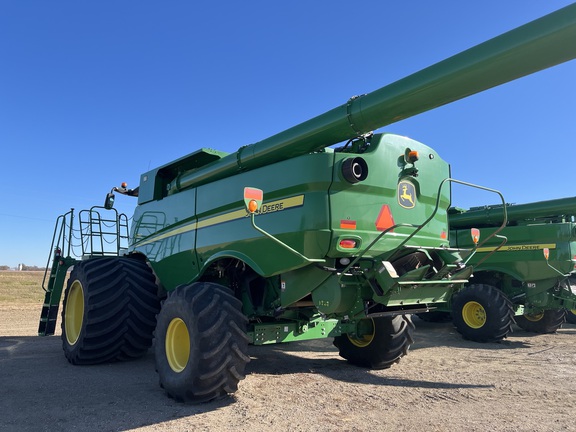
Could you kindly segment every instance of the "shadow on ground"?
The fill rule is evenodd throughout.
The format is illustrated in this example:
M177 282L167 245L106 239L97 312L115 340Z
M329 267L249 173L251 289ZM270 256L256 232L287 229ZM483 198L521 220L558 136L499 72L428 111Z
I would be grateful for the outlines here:
M59 337L8 337L0 337L0 373L3 396L0 400L0 430L36 431L71 430L94 431L127 430L218 410L235 403L235 397L229 397L219 401L195 406L181 404L167 397L159 386L152 351L142 358L131 362L122 362L90 366L74 366L68 363L63 354ZM330 339L291 344L249 347L252 360L247 369L247 376L301 374L322 375L331 379L362 385L398 386L414 388L436 388L445 389L483 387L453 382L437 382L422 380L406 380L352 366L339 357Z

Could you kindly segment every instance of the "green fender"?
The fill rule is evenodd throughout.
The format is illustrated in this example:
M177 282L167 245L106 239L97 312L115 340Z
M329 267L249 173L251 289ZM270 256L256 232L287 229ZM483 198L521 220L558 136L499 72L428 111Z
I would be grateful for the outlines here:
M195 279L196 280L200 279L204 273L209 267L214 262L224 258L232 258L237 259L243 262L254 270L258 274L261 276L265 275L264 271L261 268L256 262L244 253L232 250L224 250L217 253L213 255L205 261L198 275Z

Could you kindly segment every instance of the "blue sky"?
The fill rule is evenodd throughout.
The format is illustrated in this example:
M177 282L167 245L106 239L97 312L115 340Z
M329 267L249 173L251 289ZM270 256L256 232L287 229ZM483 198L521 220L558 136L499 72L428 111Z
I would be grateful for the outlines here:
M80 209L102 204L105 194L124 180L135 188L141 173L205 146L231 152L341 105L351 96L370 92L477 44L571 3L559 0L409 1L243 1L60 1L4 1L0 5L0 265L46 265L55 219L71 208ZM520 203L575 196L573 163L576 159L576 62L572 61L387 127L382 130L408 136L435 148L452 166L452 177L501 190L508 202ZM454 204L463 207L494 203L494 197L454 189ZM135 200L119 196L116 208L131 215Z

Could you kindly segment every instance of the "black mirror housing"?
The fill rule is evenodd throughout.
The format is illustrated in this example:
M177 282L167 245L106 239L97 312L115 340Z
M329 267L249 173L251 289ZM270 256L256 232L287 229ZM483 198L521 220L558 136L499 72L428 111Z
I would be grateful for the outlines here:
M115 195L111 192L106 195L104 206L105 209L109 210L113 208L115 199Z

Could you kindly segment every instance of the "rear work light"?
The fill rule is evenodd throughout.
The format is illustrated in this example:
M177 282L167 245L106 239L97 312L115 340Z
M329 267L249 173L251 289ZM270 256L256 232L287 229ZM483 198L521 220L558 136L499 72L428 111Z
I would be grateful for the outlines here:
M366 162L363 158L359 157L345 159L342 163L341 169L344 179L351 183L357 183L366 179L368 175L368 166Z

